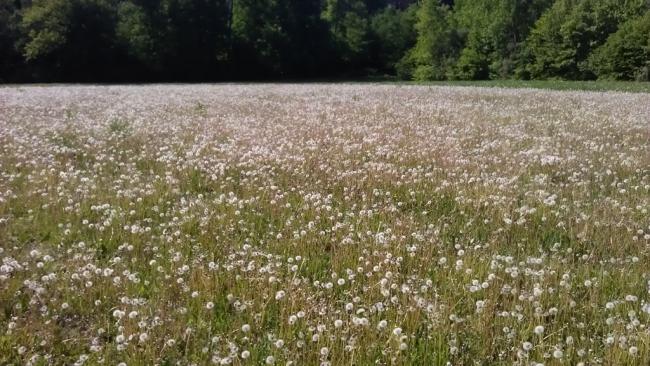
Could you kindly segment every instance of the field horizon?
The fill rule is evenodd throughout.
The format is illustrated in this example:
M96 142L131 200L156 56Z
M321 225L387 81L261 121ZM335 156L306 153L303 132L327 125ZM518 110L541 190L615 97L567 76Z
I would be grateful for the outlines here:
M284 80L269 80L201 82L173 82L111 83L98 83L94 82L82 83L0 83L0 88L43 87L49 87L76 86L80 87L89 86L161 86L206 85L210 86L249 85L376 85L417 86L456 87L497 88L518 89L531 89L565 91L619 92L638 93L650 93L650 82L638 81L626 81L602 80L584 81L562 80L522 80L512 79L480 80L470 81L466 80L446 81L408 81L396 80L390 77L377 77L379 78L345 79Z

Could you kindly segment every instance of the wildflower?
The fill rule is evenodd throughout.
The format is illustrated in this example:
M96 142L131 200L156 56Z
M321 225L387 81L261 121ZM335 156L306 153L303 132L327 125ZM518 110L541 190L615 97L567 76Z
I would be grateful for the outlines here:
M377 326L378 331L379 330L382 330L386 328L387 326L387 321L385 320L380 320ZM401 334L401 331L400 332Z
M139 335L139 339L140 343L142 343L146 342L149 338L149 337L147 333L142 333Z

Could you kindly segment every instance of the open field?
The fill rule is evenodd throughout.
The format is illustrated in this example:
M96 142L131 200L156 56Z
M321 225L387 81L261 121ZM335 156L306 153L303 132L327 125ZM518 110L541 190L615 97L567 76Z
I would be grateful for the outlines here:
M0 365L204 365L209 364L380 365L648 365L650 359L650 94L567 92L487 88L341 84L265 85L69 86L0 88Z

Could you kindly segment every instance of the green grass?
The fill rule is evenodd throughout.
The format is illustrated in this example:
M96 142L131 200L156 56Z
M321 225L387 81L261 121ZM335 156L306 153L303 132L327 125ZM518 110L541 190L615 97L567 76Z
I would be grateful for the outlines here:
M297 84L321 83L325 82L330 83L341 83L345 84L352 83L380 83L393 84L471 87L519 88L545 89L550 90L585 91L612 91L636 93L650 93L650 82L622 81L610 81L606 80L590 81L546 80L516 80L512 79L500 80L464 80L442 81L402 81L398 80L393 77L369 77L359 80L346 80L342 79L330 80L289 80L285 82L288 84L299 83ZM21 90L25 87L36 86L40 87L45 86L58 87L65 86L68 84L0 84L0 88L13 88ZM200 102L195 102L193 109L196 113L200 114L204 113L206 106ZM236 84L247 85L256 85L260 83L252 82L243 82ZM121 121L117 121L115 126L111 125L111 128L115 128L121 129ZM102 84L87 84L90 85L104 85Z
M650 92L650 82L612 81L575 81L553 80L486 80L484 81L443 81L421 82L412 82L413 84L418 85L453 86L472 87L522 88L557 90L603 91L614 91L638 93L646 93Z

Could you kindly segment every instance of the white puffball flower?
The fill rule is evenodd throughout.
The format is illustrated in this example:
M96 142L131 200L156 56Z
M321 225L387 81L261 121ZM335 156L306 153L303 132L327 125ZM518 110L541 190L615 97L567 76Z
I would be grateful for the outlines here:
M146 333L141 333L139 336L139 341L142 342L146 342L149 338L148 334Z
M387 322L386 320L382 320L378 323L377 328L380 330L382 330L386 328L387 326Z

